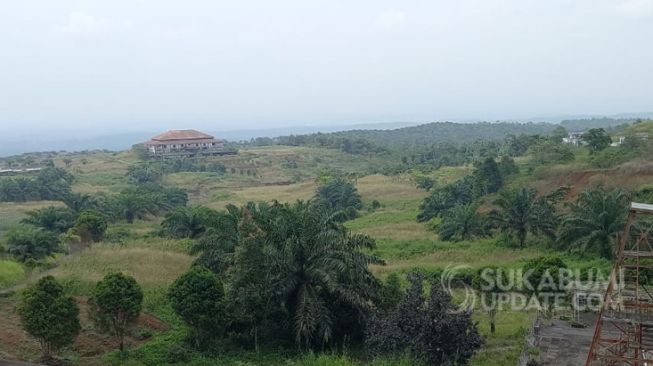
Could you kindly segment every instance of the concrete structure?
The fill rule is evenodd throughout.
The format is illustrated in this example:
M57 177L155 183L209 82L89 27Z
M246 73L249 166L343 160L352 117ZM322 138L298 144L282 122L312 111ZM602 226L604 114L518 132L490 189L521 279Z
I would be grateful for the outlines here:
M565 143L577 145L581 144L582 140L582 136L585 132L569 132L567 137L566 137L562 139L563 143Z
M224 147L224 141L217 139L212 136L195 130L190 129L188 130L171 130L154 137L149 141L145 142L144 144L150 153L156 155L176 154L219 153L223 151Z

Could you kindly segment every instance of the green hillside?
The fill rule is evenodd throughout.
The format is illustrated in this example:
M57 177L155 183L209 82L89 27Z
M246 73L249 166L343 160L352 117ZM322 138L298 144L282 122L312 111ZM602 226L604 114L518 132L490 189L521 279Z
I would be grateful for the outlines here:
M604 242L587 240L588 233L571 225L576 214L603 214L592 198L611 203L611 212L624 212L629 200L653 203L653 121L644 121L601 133L598 145L563 145L554 125L493 123L473 124L438 123L387 131L355 131L287 137L240 146L238 155L167 160L149 159L135 151L111 152L105 151L36 153L0 159L0 167L45 167L40 173L0 176L0 359L38 361L41 352L38 341L23 331L16 307L22 300L22 290L45 275L53 275L80 308L81 330L74 343L60 349L59 356L73 365L419 365L421 361L401 347L389 353L371 351L385 335L372 332L375 320L392 324L392 311L411 309L408 301L396 303L411 288L410 275L421 275L427 288L440 285L441 276L455 267L459 284L452 290L453 306L464 300L465 285L473 286L481 269L519 270L550 259L587 274L588 268L609 272L615 231L606 233ZM475 303L470 327L484 339L468 360L471 365L514 365L525 350L525 333L536 316L536 310L503 309L493 314ZM126 335L126 351L120 352L112 335L96 326L87 315L97 282L115 271L134 277L144 293L142 313ZM211 342L196 343L196 325L177 309L169 293L175 281L197 264L201 265L224 286L220 318L209 316ZM341 139L361 140L360 146L375 147L351 153L331 143ZM529 207L522 227L510 215L513 207ZM89 228L95 220L103 220L107 227L96 238ZM605 146L622 136L628 137L623 145ZM622 217L614 214L614 230L620 230Z

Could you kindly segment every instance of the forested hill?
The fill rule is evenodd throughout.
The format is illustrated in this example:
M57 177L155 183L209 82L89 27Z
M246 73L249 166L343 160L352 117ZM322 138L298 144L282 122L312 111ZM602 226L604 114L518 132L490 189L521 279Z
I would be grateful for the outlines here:
M469 123L436 122L426 124L389 130L352 130L340 132L282 136L275 138L260 138L250 141L255 145L269 145L273 144L288 145L312 145L327 146L342 145L343 139L355 144L365 142L382 149L397 150L409 147L431 145L435 143L444 142L459 144L465 144L480 140L501 140L510 135L519 135L550 134L558 125L546 123L517 123L499 122L493 123L487 122Z
M607 130L616 127L625 127L625 125L633 123L637 121L641 121L641 118L612 118L604 117L602 118L594 118L580 119L564 120L560 123L566 130L570 131L584 131L593 128L603 128Z

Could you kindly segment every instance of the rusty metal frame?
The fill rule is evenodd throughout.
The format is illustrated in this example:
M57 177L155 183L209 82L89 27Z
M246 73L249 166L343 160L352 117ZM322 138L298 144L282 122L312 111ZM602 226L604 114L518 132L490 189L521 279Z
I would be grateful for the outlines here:
M631 203L624 231L619 239L615 259L607 288L603 298L603 303L599 314L585 366L615 366L620 365L643 366L653 366L653 295L646 287L646 276L650 275L653 268L653 246L651 242L650 226L631 236L632 227L639 215L653 215L653 205ZM616 283L619 279L623 283Z

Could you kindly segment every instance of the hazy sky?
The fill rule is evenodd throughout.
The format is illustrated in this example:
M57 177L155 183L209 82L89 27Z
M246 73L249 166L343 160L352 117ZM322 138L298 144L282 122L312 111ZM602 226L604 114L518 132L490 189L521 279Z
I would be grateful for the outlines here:
M276 126L457 119L500 119L568 114L604 114L653 111L653 0L437 0L419 1L347 0L271 0L186 0L182 1L150 0L3 0L0 4L0 131L63 128L139 129L210 126L214 129L258 128Z

